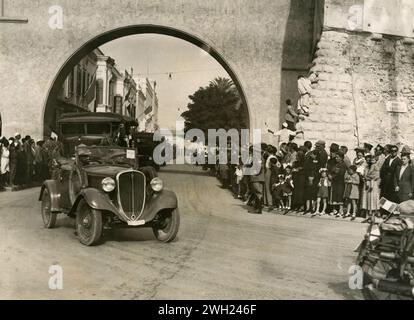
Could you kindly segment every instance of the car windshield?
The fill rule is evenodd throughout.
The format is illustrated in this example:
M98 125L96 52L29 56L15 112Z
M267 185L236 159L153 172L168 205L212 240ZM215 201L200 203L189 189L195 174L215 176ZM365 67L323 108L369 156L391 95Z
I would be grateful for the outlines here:
M94 147L82 145L76 146L76 155L82 165L92 165L96 164L109 165L119 165L123 166L134 167L136 159L135 150L131 149L115 147Z

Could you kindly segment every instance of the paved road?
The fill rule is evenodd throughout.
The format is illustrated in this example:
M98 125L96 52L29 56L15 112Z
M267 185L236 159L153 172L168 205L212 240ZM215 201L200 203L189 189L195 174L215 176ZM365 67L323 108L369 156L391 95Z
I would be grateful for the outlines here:
M0 193L0 299L205 299L361 299L359 292L348 290L347 272L354 259L352 251L364 234L365 226L360 223L269 214L249 215L240 201L233 199L229 192L220 188L216 179L208 176L198 168L187 166L163 168L160 174L167 187L177 192L181 214L181 227L178 240L169 244L163 244L156 241L150 230L117 230L108 234L103 245L95 247L86 247L81 245L74 234L73 221L62 216L58 221L58 228L50 230L43 229L37 200L39 189ZM63 290L50 290L48 286L49 276L48 269L51 264L60 264L63 269Z

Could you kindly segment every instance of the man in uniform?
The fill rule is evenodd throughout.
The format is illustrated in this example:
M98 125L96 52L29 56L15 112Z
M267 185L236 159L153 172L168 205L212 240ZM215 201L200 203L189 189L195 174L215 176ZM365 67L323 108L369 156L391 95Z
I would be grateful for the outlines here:
M380 172L381 183L380 184L381 191L380 196L385 198L390 201L395 202L398 200L396 190L395 192L394 177L397 169L402 163L401 159L398 156L398 147L393 144L390 148L391 154L387 157L382 166Z

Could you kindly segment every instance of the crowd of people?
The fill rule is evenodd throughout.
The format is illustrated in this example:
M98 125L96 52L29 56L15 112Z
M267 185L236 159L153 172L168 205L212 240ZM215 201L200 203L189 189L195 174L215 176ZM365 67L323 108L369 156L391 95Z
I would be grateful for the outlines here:
M61 153L61 144L55 138L51 138L46 141L35 141L28 135L22 138L21 134L17 133L12 137L8 138L4 137L0 138L0 191L5 191L8 186L14 191L33 186L38 185L50 177L50 166L56 152Z
M294 143L292 138L291 142L281 144L279 149L271 145L261 144L261 154L262 168L258 174L252 176L244 174L246 166L241 163L237 166L229 165L218 165L217 174L224 186L229 187L233 192L235 197L241 199L254 208L248 212L258 214L262 213L263 207L267 207L269 212L276 210L284 214L294 212L316 216L330 215L339 218L349 218L353 220L358 217L362 217L367 221L372 215L381 214L379 201L382 196L390 201L399 203L413 198L414 190L414 167L411 162L411 151L407 146L400 149L397 145L376 146L366 143L362 146L354 149L354 157L349 151L347 147L332 143L327 153L325 141L319 141L313 146L311 142L307 141L302 145Z

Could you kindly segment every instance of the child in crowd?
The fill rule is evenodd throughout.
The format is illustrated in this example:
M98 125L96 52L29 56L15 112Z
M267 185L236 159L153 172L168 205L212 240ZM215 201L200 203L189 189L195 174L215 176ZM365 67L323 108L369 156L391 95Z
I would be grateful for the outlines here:
M281 173L277 178L275 183L272 185L272 189L273 203L275 207L282 209L285 207L283 200L283 189L285 177Z
M236 180L237 190L237 197L238 199L242 199L242 188L243 170L243 164L240 163L236 168L235 171Z
M283 196L286 200L285 206L284 208L288 210L290 210L292 205L292 197L294 188L292 174L292 168L291 166L287 166L285 170L285 177L283 185Z
M317 204L315 213L312 215L314 216L318 215L322 216L326 214L327 204L329 193L329 185L328 172L326 168L322 168L319 172L321 176L318 185ZM323 206L323 208L321 212L320 213L321 202Z
M345 184L344 199L348 202L347 211L345 217L350 217L352 214L352 220L356 219L357 209L357 202L360 196L359 191L360 177L357 171L357 165L351 165L345 174ZM351 205L354 213L351 214Z

